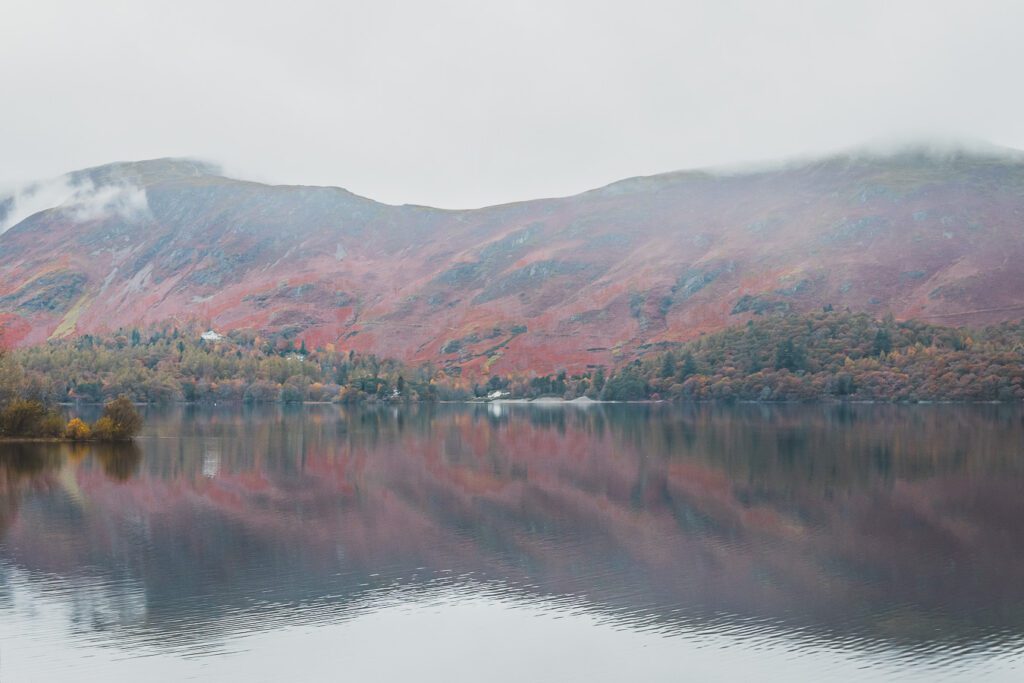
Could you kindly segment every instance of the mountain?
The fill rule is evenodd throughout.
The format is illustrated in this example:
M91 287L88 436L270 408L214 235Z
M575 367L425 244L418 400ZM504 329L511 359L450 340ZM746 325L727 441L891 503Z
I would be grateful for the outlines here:
M338 188L267 185L224 177L215 167L195 161L167 159L106 165L21 189L0 201L0 320L7 344L30 345L52 338L169 321L195 320L220 332L248 328L265 337L365 351L412 361L433 360L472 372L569 369L620 362L653 345L677 342L770 312L836 307L958 325L987 323L1024 316L1024 154L1007 151L931 151L910 148L891 153L853 153L740 171L692 171L629 179L571 197L530 201L471 210L385 205Z

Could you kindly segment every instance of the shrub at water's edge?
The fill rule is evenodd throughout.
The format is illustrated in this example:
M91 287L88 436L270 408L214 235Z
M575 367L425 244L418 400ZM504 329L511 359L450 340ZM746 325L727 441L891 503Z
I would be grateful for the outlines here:
M0 410L0 435L7 436L56 437L62 433L64 425L60 416L53 411L47 409L41 402L22 399L16 399L11 401Z
M103 415L93 426L94 436L106 440L125 440L134 437L142 428L142 418L130 400L125 397L121 396L105 405ZM100 429L102 436L95 433Z
M64 437L69 440L76 441L86 441L92 439L92 430L89 424L78 418L74 418L68 424L65 429Z
M103 415L91 426L79 418L75 418L66 423L59 412L46 406L40 401L16 398L0 408L0 437L16 439L63 439L75 441L123 441L132 439L142 428L142 418L132 403L124 396L105 404Z

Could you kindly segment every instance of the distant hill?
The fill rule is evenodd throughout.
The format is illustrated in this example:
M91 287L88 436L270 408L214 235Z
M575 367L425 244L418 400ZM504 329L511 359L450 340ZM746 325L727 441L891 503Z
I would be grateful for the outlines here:
M893 154L849 154L737 172L691 171L626 180L576 196L457 211L381 204L337 188L273 186L227 178L207 163L168 159L116 164L80 171L0 198L0 322L7 343L24 346L59 337L174 320L195 320L220 332L249 327L262 336L374 353L413 362L432 360L472 372L486 368L501 372L613 365L655 345L683 341L772 311L815 311L827 306L951 325L977 325L1024 317L1024 154L1007 151L934 153L909 148Z

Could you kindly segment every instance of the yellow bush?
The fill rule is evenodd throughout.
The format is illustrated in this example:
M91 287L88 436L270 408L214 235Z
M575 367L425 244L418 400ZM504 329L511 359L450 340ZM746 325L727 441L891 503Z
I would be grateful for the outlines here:
M67 425L65 431L65 438L77 441L83 441L92 438L92 431L88 424L78 418L73 418Z

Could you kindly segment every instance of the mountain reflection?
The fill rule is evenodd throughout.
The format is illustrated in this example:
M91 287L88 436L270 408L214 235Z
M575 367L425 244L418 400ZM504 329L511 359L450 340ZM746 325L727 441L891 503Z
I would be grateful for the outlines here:
M0 602L15 580L47 590L61 582L80 631L117 630L123 642L144 641L170 647L297 620L346 618L383 600L404 600L442 590L480 591L591 610L625 626L674 633L689 629L778 632L861 649L898 648L919 653L968 651L1016 642L1024 630L1024 460L1024 416L1019 408L992 406L697 406L437 406L398 408L185 408L148 415L147 434L136 445L113 447L5 443L0 454Z

